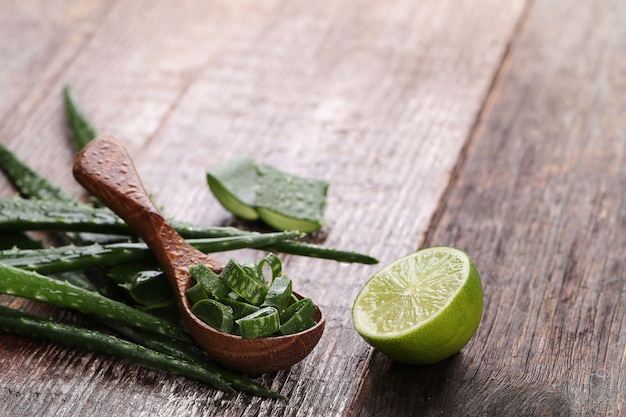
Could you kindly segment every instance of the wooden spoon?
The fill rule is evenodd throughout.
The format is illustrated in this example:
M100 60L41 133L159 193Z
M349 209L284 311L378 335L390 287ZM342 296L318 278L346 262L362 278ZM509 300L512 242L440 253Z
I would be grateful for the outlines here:
M186 291L194 284L187 267L202 263L218 272L223 268L218 262L188 244L161 215L148 196L129 156L122 144L114 138L103 136L92 140L76 157L73 172L77 181L123 219L146 243L162 267L174 290L180 312L185 324L196 342L217 361L231 368L251 373L272 372L289 367L305 358L313 349L322 335L325 324L325 314L318 306L314 318L317 324L308 330L291 335L249 339L244 339L239 336L223 333L204 323L192 313Z

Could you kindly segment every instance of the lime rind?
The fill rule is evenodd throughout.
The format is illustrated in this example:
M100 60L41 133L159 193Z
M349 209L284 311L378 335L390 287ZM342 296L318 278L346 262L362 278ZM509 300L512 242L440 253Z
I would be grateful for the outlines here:
M470 258L463 252L453 248L437 247L422 250L398 259L373 276L365 285L355 300L353 308L353 321L355 329L368 343L394 359L405 363L422 364L432 363L446 358L459 351L471 338L477 329L482 315L482 286L477 272Z

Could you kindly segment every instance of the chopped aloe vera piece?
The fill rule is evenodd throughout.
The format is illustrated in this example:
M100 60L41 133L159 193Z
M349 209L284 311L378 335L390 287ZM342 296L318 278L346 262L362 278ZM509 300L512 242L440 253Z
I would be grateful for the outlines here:
M262 283L265 283L265 281L260 267L257 265L253 263L248 263L244 264L240 264L241 267L245 274L251 278L255 279Z
M258 311L260 307L241 301L233 299L228 298L219 300L222 303L228 306L232 309L234 319L236 320Z
M312 327L316 324L312 317L300 316L298 313L289 320L284 324L280 326L279 331L280 335L286 335L298 333L303 331Z
M305 313L311 316L315 313L315 306L313 302L310 298L304 298L298 300L294 303L287 307L281 315L281 324L286 323L296 313L301 310L303 314Z
M296 230L306 233L319 229L324 224L324 213L326 205L326 197L329 184L321 180L293 175L280 171L268 165L258 165L259 175L259 180L256 197L256 208L260 219L272 227L281 230Z
M281 275L273 280L269 288L265 299L263 303L264 306L272 306L278 309L279 312L284 311L291 302L292 288L292 280L286 275Z
M231 292L229 287L220 279L219 275L214 272L205 265L203 264L198 264L190 267L189 271L193 278L204 287L205 291L210 295L216 298L222 298L227 296Z
M273 307L265 307L249 315L235 321L237 322L242 338L255 338L268 336L278 331L280 327L279 315L277 310Z
M272 282L274 278L282 274L282 264L280 260L274 253L269 253L259 262L258 267L262 276L265 276L265 266L268 266L271 272L268 282Z
M315 310L315 306L310 298L305 298L295 303L290 306L290 310L285 312L281 318L282 323L278 332L283 335L298 333L311 327L315 324L313 317Z
M209 296L204 288L200 283L196 283L195 285L189 288L186 292L187 295L192 305L200 301L200 300L208 298Z
M242 156L233 160L225 162L212 169L207 172L207 182L212 192L221 204L228 210L237 216L247 220L255 220L259 217L254 207L256 198L257 171L255 163L252 159L246 156Z
M234 320L232 311L229 307L217 301L210 299L203 299L192 306L192 311L196 316L209 325L222 332L229 333L233 330Z
M314 325L313 315L316 309L311 299L299 299L292 291L292 280L286 275L282 274L282 266L280 261L274 254L270 254L257 264L252 263L243 265L231 259L219 276L204 265L196 265L190 268L190 272L198 279L198 283L186 291L193 305L192 311L201 319L218 330L247 338L253 338L285 334L297 333ZM212 288L219 283L226 286L229 292L223 290L224 295L218 298L208 288ZM264 272L271 274L270 283L266 283Z
M250 303L256 305L260 305L265 299L267 292L267 288L264 282L258 280L258 275L249 269L245 269L235 261L231 259L220 274L220 279L224 281L228 286L234 292Z

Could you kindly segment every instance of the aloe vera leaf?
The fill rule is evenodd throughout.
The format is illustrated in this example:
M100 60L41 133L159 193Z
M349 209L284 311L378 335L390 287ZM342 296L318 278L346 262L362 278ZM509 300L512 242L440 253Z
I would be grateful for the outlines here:
M69 204L58 200L43 200L25 199L18 197L0 198L0 230L51 230L74 231L114 234L131 234L130 229L118 216L108 209L104 208L96 208L86 205Z
M172 360L166 357L162 357L166 362L163 366L156 364L151 365L160 369L168 370L169 366L177 367L180 360L194 364L198 367L204 369L203 374L207 372L215 374L238 390L261 396L284 399L285 397L249 379L221 367L208 358L196 345L176 340L169 337L132 327L113 320L100 319L101 322L122 337L128 341L176 358ZM96 290L93 284L81 273L67 273L53 278L60 280L71 278L73 283L85 289L92 291ZM9 318L34 317L15 310L0 306L0 317L4 316ZM66 344L70 342L65 336L60 334L61 341ZM135 358L119 355L128 359L132 360ZM41 338L53 341L57 340L47 339L43 334Z
M4 250L14 248L21 248L30 249L43 248L43 242L30 236L26 232L20 231L7 231L0 233L0 250Z
M378 264L378 259L370 255L366 254L329 247L296 240L288 240L271 244L261 247L263 250L316 258L332 260L340 262L368 264ZM257 232L250 232L231 227L210 227L195 225L189 223L172 221L171 223L181 236L187 239L211 237L230 236L239 236ZM2 223L0 214L0 229Z
M51 183L45 178L40 175L22 161L11 151L4 144L0 143L0 166L20 191L22 194L36 198L62 201L66 203L77 203L77 200L71 195Z
M17 156L5 147L0 147L0 164L6 173L16 186L21 194L27 197L46 201L48 200L57 201L77 206L83 205L80 201L60 188L54 185L23 162L17 158ZM119 237L108 235L82 234L68 233L67 235L72 241L81 243L98 241L105 242L119 241Z
M224 380L231 384L233 388L259 396L282 399L286 399L282 395L263 386L250 379L228 370L218 365L188 345L152 334L147 333L140 329L136 329L121 325L117 323L112 323L110 327L119 334L125 338L138 344L188 362L196 364L210 372L215 373Z
M74 197L53 185L21 161L16 156L0 143L0 162L23 194L33 197L47 198L61 201L29 200L16 197L0 199L0 230L55 230L127 235L134 234L128 226L116 215L106 208L96 208L82 204L78 204ZM272 251L331 260L369 264L379 263L377 259L365 254L320 246L292 240L262 248ZM193 225L188 223L173 221L172 224L182 236L188 239L233 236L239 236L251 233L230 227L209 227Z
M191 341L189 335L179 327L122 303L85 289L66 282L62 282L35 272L24 270L0 263L0 293L51 303L59 307L74 309L83 313L109 319L117 320L130 326L137 327L183 341Z
M118 216L107 208L96 208L83 204L79 205L50 200L25 199L15 196L7 198L0 198L0 230L47 230L74 231L111 234L135 235L129 226ZM207 227L178 222L171 223L183 237L192 238L202 238L240 236L259 233L242 231L231 227Z
M105 245L95 244L84 246L77 246L71 245L54 248L34 249L12 249L0 251L0 261L8 265L45 274L50 274L76 270L81 270L93 267L107 267L138 262L149 261L156 262L152 254L143 242L135 243L118 243ZM263 246L270 242L274 242L290 238L291 234L283 232L205 239L193 239L187 240L191 245L204 252L210 253Z
M41 274L56 274L64 272L82 270L97 266L110 266L132 262L136 262L151 259L151 255L144 244L136 243L123 244L76 246L72 245L40 249L12 249L0 251L0 261L6 265L37 272Z
M92 140L97 136L97 132L83 111L81 107L74 91L70 84L65 84L63 91L63 95L67 119L74 141L76 149L79 150Z
M17 197L0 199L0 230L53 230L76 231L97 233L134 234L131 230L121 219L108 209L102 208L95 208L84 205L79 206L51 201L28 200ZM379 261L370 255L312 244L294 240L287 240L279 243L273 243L259 247L265 250L284 253L352 263L375 264ZM249 232L230 227L209 227L174 221L172 224L181 235L187 239L254 235L258 232Z
M380 261L373 256L352 251L343 250L304 242L286 241L262 247L266 250L296 255L331 260L339 262L369 264L367 265L376 264Z
M232 386L219 375L193 363L165 354L108 334L97 331L57 322L14 310L0 305L0 328L5 331L21 335L89 349L128 359L141 364L199 380L227 392L234 392Z
M265 223L278 230L298 230L309 233L323 226L327 192L329 184L324 180L293 175L266 164L257 163L248 156L242 156L223 162L208 171L206 176L209 187L218 201L228 210L239 217L248 220L255 220L259 218Z

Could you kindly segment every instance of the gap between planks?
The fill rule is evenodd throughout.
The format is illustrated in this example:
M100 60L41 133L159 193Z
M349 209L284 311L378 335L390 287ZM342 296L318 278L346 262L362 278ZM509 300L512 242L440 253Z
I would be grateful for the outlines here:
M439 202L417 247L421 248L430 245L432 232L437 229L442 217L446 210L448 197L454 188L470 153L471 147L482 134L484 130L485 122L496 104L500 95L501 86L504 76L510 69L513 54L529 19L530 12L536 0L527 0L514 26L501 58L496 67L479 110L468 132L467 137L461 149L457 160L449 175L448 182L442 193ZM374 348L370 348L368 355L363 363L363 367L358 380L358 386L347 410L346 417L356 417L360 411L359 405L367 390L368 378L370 371L370 365L375 352Z
M442 194L437 207L434 211L424 234L418 244L418 248L426 247L431 244L432 233L436 230L447 207L448 196L455 187L461 172L470 154L470 150L477 139L484 131L485 122L496 104L500 95L501 86L504 76L510 69L513 54L520 40L523 31L529 19L530 12L536 0L527 0L513 29L509 40L506 44L500 61L496 68L479 110L472 125L469 130L466 140L461 149L457 160L449 175L448 182Z

